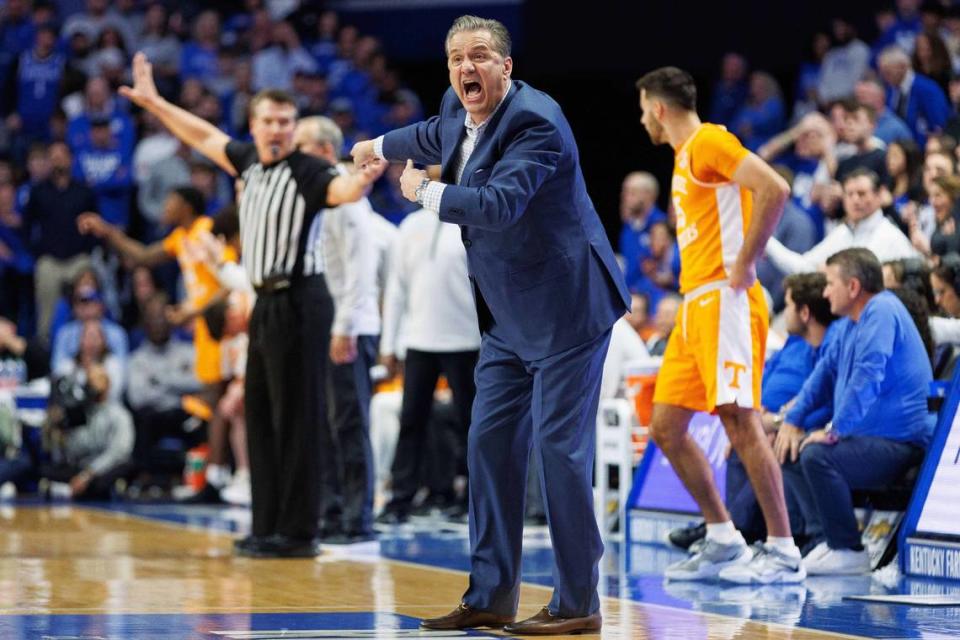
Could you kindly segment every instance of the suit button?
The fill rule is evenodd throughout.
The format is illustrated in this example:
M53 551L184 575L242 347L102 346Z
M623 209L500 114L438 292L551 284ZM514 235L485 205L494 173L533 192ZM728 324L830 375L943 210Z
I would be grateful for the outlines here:
M468 248L472 246L472 241L468 239L465 239L463 242L464 246Z
M451 214L456 215L462 215L463 211L461 209L457 208L452 208L450 211Z

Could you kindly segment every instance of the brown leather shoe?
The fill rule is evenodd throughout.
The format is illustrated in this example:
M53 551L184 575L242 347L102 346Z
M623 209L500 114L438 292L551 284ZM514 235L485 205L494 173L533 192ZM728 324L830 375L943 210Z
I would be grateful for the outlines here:
M589 616L576 618L563 618L552 615L546 606L541 611L532 617L522 621L506 625L503 630L508 633L516 635L553 635L591 633L599 633L602 626L602 618L599 611Z
M440 630L451 630L480 627L501 627L506 624L513 623L515 619L515 615L499 615L489 612L475 609L462 602L456 609L447 615L435 618L421 620L421 629Z

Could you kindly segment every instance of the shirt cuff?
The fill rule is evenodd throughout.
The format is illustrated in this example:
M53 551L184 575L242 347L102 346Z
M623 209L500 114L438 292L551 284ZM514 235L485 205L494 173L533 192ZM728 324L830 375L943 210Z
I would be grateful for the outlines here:
M430 181L428 185L424 188L421 204L424 208L435 212L439 212L441 203L442 195L447 185L441 182L435 181Z
M383 153L383 147L384 137L381 135L374 139L373 143L374 147L374 153L376 157L382 160L386 160L386 159Z

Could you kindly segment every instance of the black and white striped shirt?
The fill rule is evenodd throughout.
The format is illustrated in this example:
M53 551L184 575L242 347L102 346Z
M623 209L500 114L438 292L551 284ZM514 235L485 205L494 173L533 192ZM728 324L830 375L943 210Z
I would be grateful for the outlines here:
M307 242L307 232L314 216L326 206L327 192L330 183L337 174L335 168L325 161L296 151L278 162L270 164L260 163L254 144L232 141L226 146L226 153L244 184L238 208L239 212L242 261L253 286L258 287L271 277L293 277L303 272L304 253Z

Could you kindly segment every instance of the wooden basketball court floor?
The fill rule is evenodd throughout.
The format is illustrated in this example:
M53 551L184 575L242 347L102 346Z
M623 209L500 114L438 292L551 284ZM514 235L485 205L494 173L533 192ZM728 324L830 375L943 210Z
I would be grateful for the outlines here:
M33 504L0 505L0 640L40 639L57 640L180 640L326 638L496 637L504 634L494 630L445 633L418 631L419 618L443 614L455 606L466 585L469 556L465 527L445 527L434 521L395 529L374 543L326 553L316 560L260 560L237 558L231 554L231 541L248 526L249 514L240 510L177 506ZM663 583L662 568L680 555L663 547L637 545L625 552L617 542L608 542L601 575L605 638L701 639L960 638L960 608L924 608L844 602L843 595L898 592L939 594L960 593L960 585L909 580L887 589L868 577L809 579L804 586L733 587L716 583ZM550 539L543 529L528 531L524 543L524 577L520 616L532 615L550 599Z

